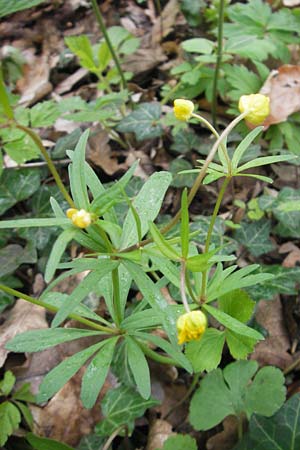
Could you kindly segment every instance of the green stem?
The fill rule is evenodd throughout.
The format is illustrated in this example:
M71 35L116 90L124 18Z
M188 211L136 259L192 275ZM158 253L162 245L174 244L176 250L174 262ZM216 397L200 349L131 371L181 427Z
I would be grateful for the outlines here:
M185 282L186 270L186 263L184 259L183 258L181 262L180 277L180 290L182 302L187 313L191 312L190 311L190 310L186 295L186 286Z
M9 101L9 99L4 82L1 63L0 66L0 103L2 104L4 111L5 114L9 120L13 120L14 118L14 113Z
M165 420L184 403L190 397L198 383L199 379L201 375L201 372L199 373L194 374L192 382L185 395L161 418L164 420Z
M188 196L188 205L190 205L196 194L205 176L210 163L212 162L215 155L220 145L223 141L237 124L246 117L249 113L249 111L245 111L233 120L225 129L221 134L214 144L205 161L191 189ZM170 230L180 220L181 214L181 210L179 210L172 220L164 227L159 231L163 234Z
M224 18L225 0L219 0L218 21L218 29L217 52L217 56L216 65L214 73L213 85L212 92L212 118L213 126L216 127L216 113L217 109L218 81L221 63L222 62L223 46L223 30Z
M238 439L240 442L243 436L243 419L242 415L237 415L236 418L237 418L238 426Z
M112 57L115 63L117 69L119 73L121 80L121 84L123 89L127 88L127 83L125 79L123 71L120 64L119 59L114 49L108 34L107 31L101 12L99 6L98 8L97 0L91 0L92 6L100 29L103 35L109 49Z
M196 118L208 128L216 138L217 140L220 136L219 134L213 125L207 120L203 117L195 113L193 113L192 116ZM228 171L229 174L231 171L231 161L228 155L227 149L226 148L223 142L221 142L220 146L221 148L227 163Z
M113 295L113 302L115 317L116 326L119 328L120 324L122 320L122 313L120 297L119 275L118 269L119 268L117 268L112 271Z
M171 365L175 366L180 367L178 363L173 359L169 357L164 356L157 353L151 349L145 344L139 341L136 341L137 343L143 351L146 356L159 363Z
M46 309L51 312L56 313L59 309L59 308L30 296L21 292L4 285L0 284L0 290L5 292L16 297L23 299L33 304L37 305ZM111 334L118 334L119 330L113 328L107 327L97 324L90 320L84 318L76 314L72 313L67 316L91 328Z
M43 156L47 163L49 169L59 189L66 200L72 208L75 208L75 204L67 191L58 173L56 168L46 150L42 143L41 139L39 137L34 131L27 127L20 124L16 123L16 128L17 128L25 132L34 142L38 147Z
M205 245L204 253L208 253L212 235L212 234L216 219L223 199L226 189L231 178L232 177L226 177L219 192L212 216L210 222L207 234ZM205 270L202 274L201 300L203 303L205 300L206 293L207 277L207 270Z

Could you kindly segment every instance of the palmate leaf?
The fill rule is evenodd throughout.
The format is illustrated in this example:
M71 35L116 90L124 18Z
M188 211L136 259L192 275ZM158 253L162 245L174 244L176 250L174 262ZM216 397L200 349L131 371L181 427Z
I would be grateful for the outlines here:
M190 405L190 419L193 426L198 430L206 430L211 428L218 424L227 416L232 414L237 415L245 413L249 419L255 413L270 417L284 404L286 390L284 384L284 377L281 371L274 367L265 367L257 372L258 364L256 361L237 361L226 366L225 370L217 369L209 373L201 382L200 386L194 395ZM251 384L250 381L256 371L257 373Z
M129 366L133 375L138 391L144 399L149 399L151 392L151 387L150 374L149 367L147 361L143 352L139 346L132 337L126 336L127 355Z
M203 372L204 370L208 372L212 370L217 368L221 360L223 348L225 341L225 333L217 330L213 328L208 328L200 340L191 341L186 344L186 355L192 364L194 372Z
M13 431L17 429L21 420L21 415L17 407L13 404L7 401L0 404L0 425L1 423L0 432L0 446L4 445L8 438L13 432Z

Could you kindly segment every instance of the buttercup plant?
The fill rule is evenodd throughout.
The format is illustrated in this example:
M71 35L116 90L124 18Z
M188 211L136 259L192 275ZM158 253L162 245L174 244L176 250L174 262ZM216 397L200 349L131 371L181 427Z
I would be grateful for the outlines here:
M90 360L82 380L81 399L87 409L94 405L114 357L121 345L125 347L124 358L140 395L147 399L152 389L147 358L181 367L191 373L195 370L195 355L201 359L202 370L212 370L219 365L225 340L233 357L237 359L245 358L263 336L246 324L255 306L248 296L244 301L250 314L243 314L243 308L232 310L227 306L240 290L272 278L270 274L257 272L258 265L254 264L240 269L235 265L224 268L222 262L232 261L235 257L222 254L221 249L211 245L212 232L226 188L233 176L249 176L271 182L269 178L254 174L243 173L247 169L271 163L288 160L290 156L261 157L240 166L240 159L262 128L255 128L237 147L231 159L227 153L226 138L239 122L250 115L256 124L263 121L267 113L267 100L258 103L251 98L248 102L243 98L241 114L232 121L220 135L206 120L194 112L194 103L181 99L175 100L174 113L179 120L188 120L193 116L206 125L216 137L214 145L199 169L195 169L198 175L189 193L185 189L182 194L180 210L168 224L160 229L154 224L171 181L170 173L163 171L152 174L134 198L128 198L126 188L136 169L136 163L115 183L106 188L84 159L89 130L82 134L74 151L68 153L71 160L69 168L71 208L64 212L55 199L51 200L54 217L1 221L0 228L13 228L58 226L63 229L53 246L45 271L45 281L50 284L38 300L1 284L0 289L45 308L55 314L49 329L29 331L18 335L7 343L7 349L17 352L37 352L61 343L88 336L99 337L97 342L63 361L46 375L41 385L38 400L43 403L53 396L86 362ZM189 207L202 182L208 183L224 177L213 212L202 254L193 241L194 233L190 233ZM64 296L50 291L63 279L85 271L89 272L72 293ZM84 305L84 299L91 292L104 297L108 313L103 318ZM73 240L90 252L83 257L60 263L61 258L69 243ZM182 305L169 305L159 289L166 284L174 285L181 293ZM118 219L115 208L121 202L129 206L123 224ZM86 328L61 328L66 318L74 318ZM129 295L134 282L144 299L136 304ZM170 238L167 233L180 221L180 233ZM150 332L161 327L167 335L165 339ZM222 326L222 330L216 330L210 324L211 316ZM212 344L211 336L218 337L218 345ZM220 162L212 162L217 152ZM53 278L58 269L63 271L58 277ZM210 354L215 361L212 365Z

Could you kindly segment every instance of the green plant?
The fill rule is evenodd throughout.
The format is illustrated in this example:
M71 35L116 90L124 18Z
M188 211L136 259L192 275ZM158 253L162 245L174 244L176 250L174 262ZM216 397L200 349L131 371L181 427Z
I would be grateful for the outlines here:
M33 419L30 411L26 403L30 403L35 401L35 397L30 393L30 383L23 384L18 390L13 390L16 381L15 377L11 371L6 371L3 378L0 382L0 396L1 400L0 407L0 420L1 424L0 435L0 445L4 446L8 438L19 426L22 419L24 419L30 430L33 425Z

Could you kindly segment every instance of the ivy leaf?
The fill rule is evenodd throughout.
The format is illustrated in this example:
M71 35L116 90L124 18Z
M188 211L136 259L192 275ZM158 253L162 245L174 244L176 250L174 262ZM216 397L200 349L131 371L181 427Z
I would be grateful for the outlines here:
M29 244L24 248L17 244L10 244L0 250L0 277L8 275L14 272L21 264L26 263L35 263L37 259L36 250Z
M270 239L271 222L268 220L263 218L261 220L250 223L243 222L241 228L235 231L234 236L236 240L247 248L252 255L257 257L261 255L269 252L273 250L274 246Z
M290 398L274 416L269 418L253 415L250 421L248 433L244 436L242 440L233 450L259 450L263 448L270 450L297 450L300 446L300 394L298 393Z
M249 419L255 413L270 417L284 404L286 390L284 384L284 377L282 373L278 368L272 367L264 367L258 371L252 382L251 380L258 368L258 363L255 361L237 361L226 366L225 370L217 369L207 374L191 400L190 409L190 420L195 429L200 430L207 430L215 426L230 414L239 415L244 412Z
M21 416L19 411L17 407L11 403L7 401L0 404L0 421L1 425L0 430L0 446L2 447L6 442L8 438L13 432L13 431L17 429L21 420Z
M141 417L146 409L158 404L159 402L151 398L147 400L143 399L133 388L121 386L117 388L109 390L102 402L101 406L104 419L96 426L95 431L98 436L109 436L118 428L123 425L128 427L130 435L134 428L134 422L136 418Z
M159 103L152 102L154 103L143 103L138 106L134 111L124 118L120 122L117 127L118 131L127 133L128 132L134 132L137 139L139 141L146 139L149 139L161 136L163 130L162 126L159 122L161 114L161 107Z
M289 187L284 187L279 193L277 198L272 205L272 211L274 215L279 222L274 231L281 236L286 237L300 238L300 189L297 190Z
M192 150L196 150L200 145L201 144L201 140L198 136L193 129L182 129L184 130L180 130L175 134L173 143L171 146L171 150L175 151L175 152L183 154L188 152Z
M20 201L25 200L38 190L40 186L40 176L39 172L35 170L22 169L17 171L13 171L5 170L2 175L0 179L0 215Z

